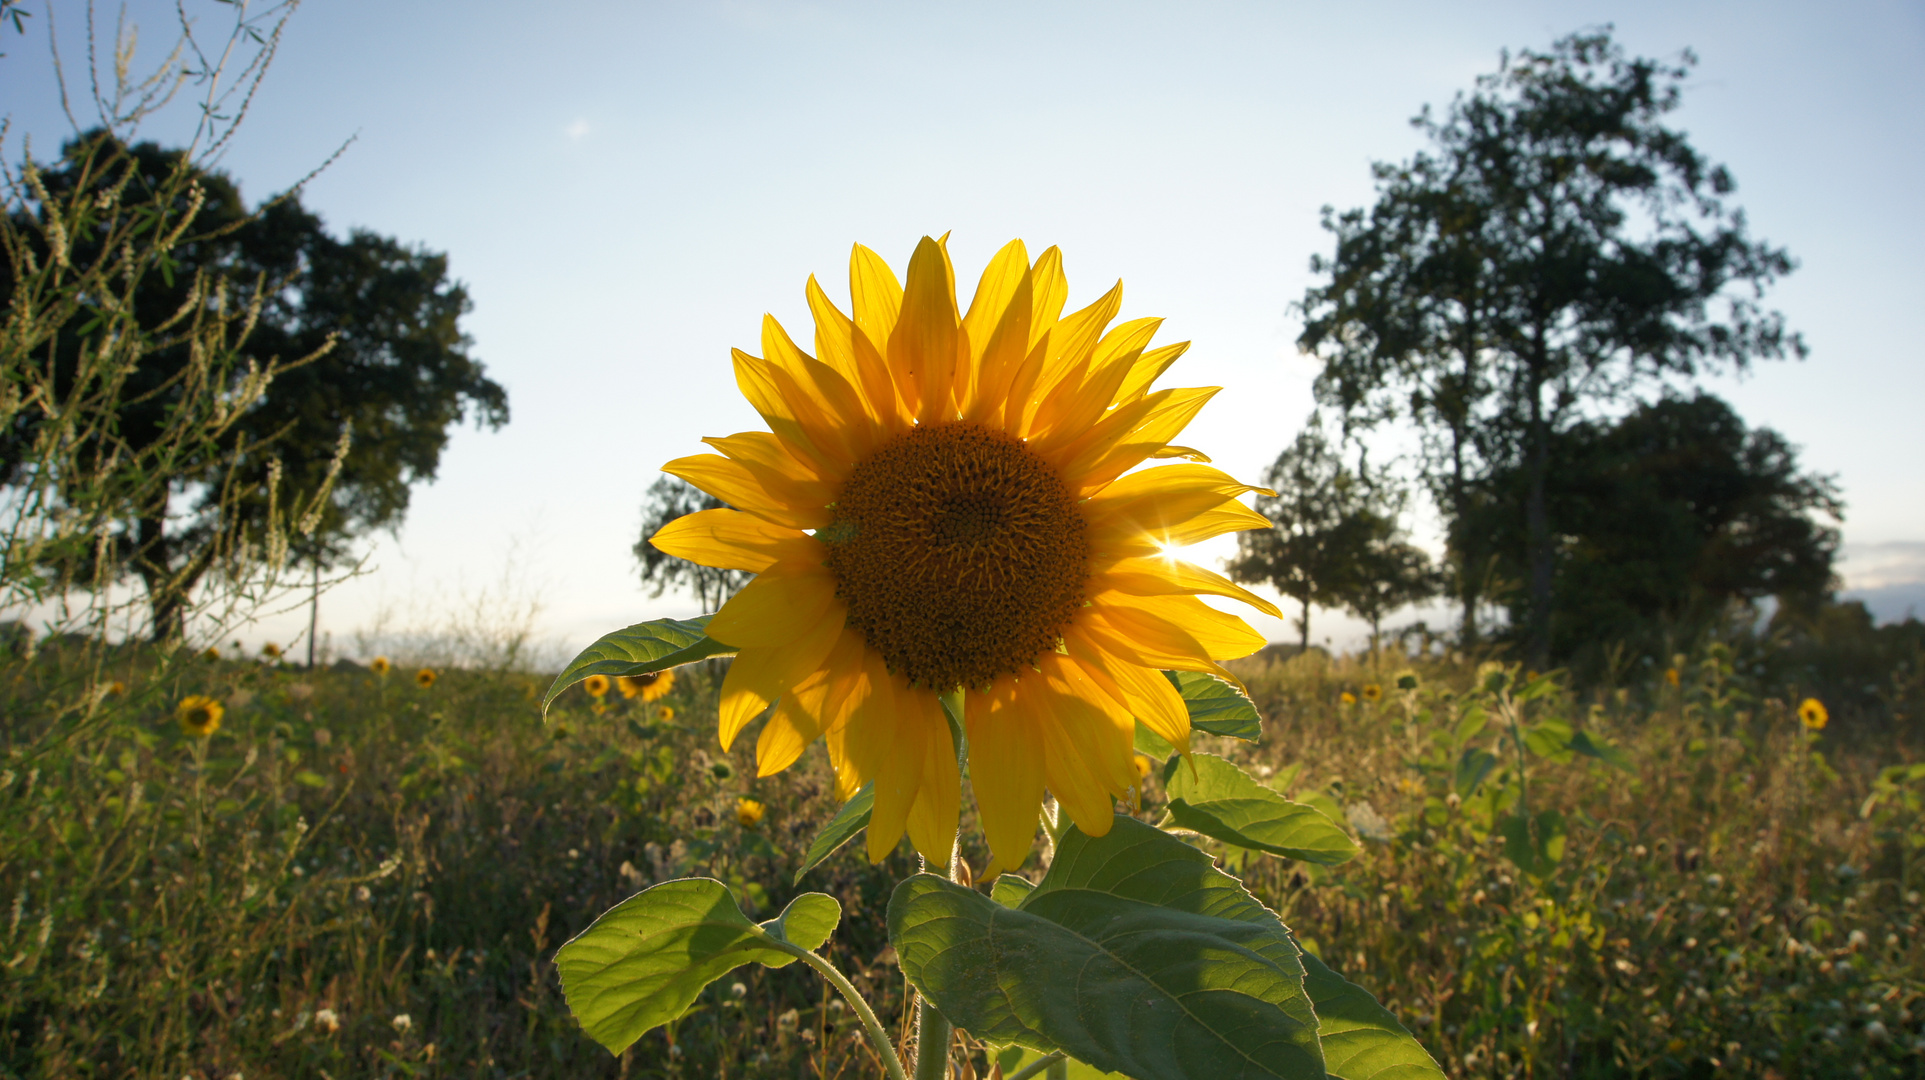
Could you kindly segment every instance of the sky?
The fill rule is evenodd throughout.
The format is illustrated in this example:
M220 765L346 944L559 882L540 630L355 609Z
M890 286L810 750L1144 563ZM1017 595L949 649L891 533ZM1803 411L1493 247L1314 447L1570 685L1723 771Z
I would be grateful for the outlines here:
M301 195L338 233L361 227L445 253L472 298L472 352L508 391L513 419L502 430L454 432L434 481L416 488L405 525L373 540L363 574L322 597L319 624L339 654L355 655L354 633L431 626L459 609L484 622L529 619L539 639L568 654L616 626L695 610L688 597L648 595L632 558L643 494L665 460L703 450L698 439L762 426L734 388L729 347L756 351L764 311L808 341L803 285L811 272L843 300L850 244L870 245L901 271L918 237L945 233L964 288L1007 239L1063 248L1073 310L1124 280L1123 317L1164 316L1158 340L1195 342L1163 384L1225 386L1182 440L1252 481L1303 425L1317 364L1294 348L1311 255L1330 250L1318 210L1369 205L1371 161L1401 161L1423 145L1408 119L1427 104L1439 109L1512 51L1607 22L1632 54L1669 57L1688 46L1701 60L1671 121L1734 175L1753 235L1789 249L1801 266L1767 296L1812 346L1811 358L1705 384L1801 447L1804 466L1836 477L1846 497L1844 583L1889 617L1925 603L1924 346L1913 325L1925 276L1916 245L1925 232L1925 9L1914 1L1839 3L1014 3L581 2L539 6L483 0L312 0L292 17L273 66L222 164L252 200L283 191L353 140ZM69 133L48 59L47 16L53 15L73 91L84 97L84 4L61 0L0 47L0 108L12 125L1 153L16 161L25 136L44 157ZM125 8L149 63L171 47L172 4L135 0ZM306 612L289 609L241 635L287 642L306 627ZM1359 623L1319 611L1313 638L1354 645ZM220 32L225 5L184 0L204 36ZM146 133L178 140L193 116L177 107ZM1255 618L1272 640L1295 639L1285 623ZM1434 522L1420 517L1416 535L1436 550Z

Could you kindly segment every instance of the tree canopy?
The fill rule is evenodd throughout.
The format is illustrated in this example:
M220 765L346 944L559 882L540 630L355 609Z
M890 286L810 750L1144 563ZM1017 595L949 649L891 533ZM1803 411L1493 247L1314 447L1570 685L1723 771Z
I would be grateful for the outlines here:
M1524 634L1532 660L1541 663L1548 652L1556 524L1544 495L1555 436L1602 404L1637 395L1645 387L1716 368L1742 368L1756 359L1805 355L1804 342L1759 301L1763 289L1796 265L1783 250L1749 238L1744 214L1724 202L1736 185L1663 119L1677 107L1694 59L1688 52L1673 63L1627 57L1606 29L1567 36L1546 52L1520 51L1454 101L1440 122L1427 109L1413 121L1433 145L1400 165L1376 164L1378 200L1369 210L1325 211L1324 226L1336 236L1336 252L1311 264L1323 281L1306 292L1300 347L1324 359L1317 396L1355 428L1406 417L1423 432L1423 471L1448 521L1456 592L1472 638L1487 547L1480 532L1467 527L1484 479L1497 469L1520 468L1531 608Z
M332 480L331 496L304 526L290 553L292 561L327 567L342 558L355 535L399 524L408 506L410 485L434 477L452 425L472 414L479 424L497 428L508 419L507 393L472 355L458 320L472 307L464 288L447 277L447 257L360 229L339 241L293 192L249 211L234 180L218 171L197 170L179 199L197 202L191 232L173 247L171 259L138 287L134 309L141 327L159 327L196 298L189 285L197 273L212 274L220 284L208 302L246 309L254 323L244 348L255 357L313 358L281 371L233 424L234 452L181 462L158 497L121 508L115 541L122 565L133 567L155 598L154 631L158 638L179 635L182 590L207 570L216 536L237 528L243 535L271 512ZM77 162L100 159L98 144L114 137L96 130L67 144L60 166L41 170L50 199L69 201L114 184L159 191L182 166L181 152L150 143L112 147L116 169L79 171ZM191 342L155 348L130 375L115 424L117 438L136 448L164 428L184 372L199 362ZM51 351L52 363L70 370L98 323L83 307L62 329ZM30 438L33 413L24 411L0 438L0 465L10 471ZM73 259L84 259L94 237L75 236ZM10 290L16 273L0 277L0 290Z
M642 509L643 520L640 536L631 550L640 566L642 583L653 586L652 596L658 597L671 588L687 588L696 598L703 612L717 611L723 603L755 575L743 571L706 567L668 554L653 545L649 539L663 527L681 517L704 510L724 508L725 504L676 477L664 475L658 478L647 491Z
M1820 518L1838 519L1844 510L1832 479L1801 471L1795 449L1770 428L1750 429L1721 398L1704 394L1666 397L1615 421L1582 422L1558 434L1551 449L1545 500L1560 532L1555 569L1560 591L1551 625L1553 659L1568 660L1601 641L1637 640L1661 633L1680 639L1720 618L1730 604L1775 596L1784 612L1814 612L1833 590L1832 563L1840 534ZM1517 515L1487 512L1473 516L1472 525L1487 530L1506 570L1515 574L1525 566L1527 538ZM1513 505L1528 479L1515 464L1491 478L1497 506ZM1509 597L1515 623L1528 621L1529 592Z

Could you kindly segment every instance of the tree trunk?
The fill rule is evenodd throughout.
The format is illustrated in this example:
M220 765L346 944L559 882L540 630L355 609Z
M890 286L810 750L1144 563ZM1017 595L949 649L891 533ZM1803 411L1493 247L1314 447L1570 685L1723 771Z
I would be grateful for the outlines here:
M1300 655L1307 654L1309 639L1310 613L1310 604L1308 592L1299 597L1301 605L1301 616L1299 620L1300 638Z
M1542 343L1539 339L1539 354L1530 379L1529 404L1530 414L1526 448L1527 489L1526 516L1530 603L1526 653L1529 663L1540 671L1548 668L1553 587L1553 549L1545 495L1550 435L1543 411Z
M164 517L141 516L137 523L134 564L146 590L152 619L151 640L156 644L180 641L184 636L185 594L173 579L171 544L165 534Z

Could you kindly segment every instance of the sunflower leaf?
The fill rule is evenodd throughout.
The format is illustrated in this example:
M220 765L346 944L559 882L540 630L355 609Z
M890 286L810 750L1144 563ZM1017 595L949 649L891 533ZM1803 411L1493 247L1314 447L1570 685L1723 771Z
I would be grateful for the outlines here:
M607 634L586 649L567 665L542 698L544 718L553 700L572 685L596 674L612 677L644 675L687 664L710 657L733 654L736 650L707 636L705 628L712 616L705 615L689 620L660 619L634 625Z
M1335 822L1311 806L1291 801L1249 776L1226 758L1197 752L1191 756L1192 767L1177 766L1166 780L1171 824L1237 846L1324 865L1336 865L1356 856L1358 846Z
M1253 741L1260 737L1260 716L1253 703L1236 688L1210 675L1193 672L1164 671L1165 675L1181 694L1188 709L1193 728L1212 734Z
M1328 1074L1337 1080L1444 1080L1445 1074L1417 1039L1397 1021L1394 1015L1361 988L1343 978L1306 950L1302 950L1302 962L1306 970L1305 984L1319 1018L1319 1035Z
M555 959L569 1007L587 1034L617 1055L645 1033L682 1015L706 986L737 967L753 962L780 968L824 943L840 918L840 905L826 894L808 893L795 897L779 916L760 925L749 921L724 883L708 878L679 879L656 885L612 908L559 950Z
M1044 1053L1060 1050L1095 1068L1148 1080L1321 1077L1326 1075L1299 951L1280 922L1206 855L1159 830L1119 815L1106 836L1092 839L1074 827L1066 831L1044 879L1014 908L933 875L920 874L899 884L888 907L890 937L905 975L952 1022L990 1043L1019 1045Z
M803 876L834 854L867 826L873 810L874 798L873 782L864 785L837 813L811 843L793 880L798 884Z

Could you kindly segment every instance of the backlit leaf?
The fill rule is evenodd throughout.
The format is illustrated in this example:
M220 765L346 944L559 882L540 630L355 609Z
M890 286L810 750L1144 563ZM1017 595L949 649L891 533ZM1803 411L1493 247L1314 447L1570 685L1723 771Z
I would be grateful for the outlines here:
M1233 845L1325 865L1333 865L1353 859L1359 849L1345 831L1323 813L1305 804L1292 802L1244 773L1233 763L1216 755L1197 753L1186 763L1178 763L1167 779L1170 823Z
M798 883L804 875L830 857L844 845L867 827L872 813L874 800L873 782L865 785L837 813L811 843L793 880Z
M1194 728L1212 734L1253 741L1260 737L1260 716L1253 703L1234 687L1210 675L1192 672L1164 671L1165 675L1183 696Z
M542 698L544 716L554 698L570 687L596 673L612 677L643 675L687 664L710 657L732 654L737 650L706 636L705 628L712 616L704 615L690 620L661 619L634 625L607 634L586 649L567 665Z

